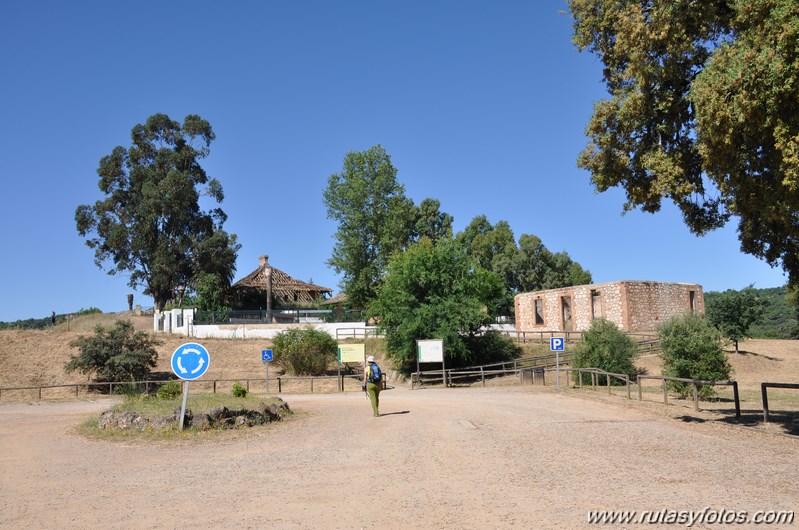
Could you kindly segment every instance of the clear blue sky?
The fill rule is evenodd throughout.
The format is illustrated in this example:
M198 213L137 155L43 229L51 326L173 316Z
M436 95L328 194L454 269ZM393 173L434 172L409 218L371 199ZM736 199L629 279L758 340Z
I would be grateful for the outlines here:
M238 280L256 268L260 254L268 254L273 265L296 277L338 290L339 277L325 264L331 253L336 225L327 219L321 196L329 175L340 171L345 153L380 144L388 151L408 196L418 203L427 197L439 199L460 232L476 215L485 214L491 222L508 221L517 238L524 233L537 234L551 251L566 251L593 274L594 281L639 280L701 283L707 291L784 285L783 272L740 252L734 224L700 239L690 234L671 204L655 215L636 212L621 216L624 195L619 189L596 195L585 172L576 167L576 156L585 144L584 130L594 102L604 97L599 60L571 45L571 20L564 1L379 0L335 2L324 0L285 1L4 2L0 19L0 178L3 182L0 203L0 322L98 307L104 311L124 311L128 292L144 307L152 307L152 299L128 288L125 276L109 276L94 265L92 252L75 230L75 207L101 199L96 171L100 159L118 145L130 146L130 128L158 112L180 121L188 114L198 114L211 122L217 137L203 166L225 189L226 231L239 235Z

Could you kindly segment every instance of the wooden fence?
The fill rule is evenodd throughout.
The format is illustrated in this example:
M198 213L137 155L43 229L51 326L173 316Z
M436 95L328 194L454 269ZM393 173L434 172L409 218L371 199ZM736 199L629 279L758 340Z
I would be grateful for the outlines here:
M486 377L503 376L515 374L520 374L521 370L541 367L548 368L556 365L558 355L552 354L540 355L484 365L448 369L444 371L440 370L420 371L411 374L411 388L425 384L425 382L440 381L448 386L454 381L481 380L484 386ZM559 357L561 363L568 363L571 356L571 352L560 352Z
M277 393L338 392L360 390L362 382L362 375L333 375L331 376L282 376L271 378L267 381L265 377L254 378L219 379L207 380L199 379L191 381L193 390L216 392L230 390L235 382L244 385L249 392L251 388L261 387L268 393L277 391ZM85 383L54 385L43 385L0 388L0 399L4 396L29 392L38 399L69 396L74 395L75 399L85 395L101 393L110 395L126 393L131 387L135 387L135 391L147 394L155 393L160 386L170 382L180 382L180 380L159 380L157 381L109 382L101 383ZM388 384L384 378L384 389ZM48 395L47 390L53 390Z
M765 423L769 421L769 408L768 401L767 388L776 388L799 389L799 384L791 383L773 383L765 382L761 384L761 394L763 409L764 419Z

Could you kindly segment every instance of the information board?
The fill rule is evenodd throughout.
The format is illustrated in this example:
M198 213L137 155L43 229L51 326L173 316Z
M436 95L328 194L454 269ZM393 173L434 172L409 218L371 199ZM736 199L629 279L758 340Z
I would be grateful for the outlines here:
M443 339L430 339L428 340L417 340L418 362L435 362L440 363L444 361L443 348Z
M365 344L340 344L338 348L338 361L341 363L346 363L350 362L355 363L365 363Z

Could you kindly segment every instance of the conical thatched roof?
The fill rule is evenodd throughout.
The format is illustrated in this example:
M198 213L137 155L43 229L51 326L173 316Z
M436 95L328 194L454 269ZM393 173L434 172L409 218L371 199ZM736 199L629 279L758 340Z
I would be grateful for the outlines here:
M232 287L233 290L254 290L266 293L271 290L272 298L280 305L289 305L303 302L312 303L318 298L332 293L332 289L301 281L270 265L268 261L268 255L260 256L260 264L258 268L244 278L235 283Z

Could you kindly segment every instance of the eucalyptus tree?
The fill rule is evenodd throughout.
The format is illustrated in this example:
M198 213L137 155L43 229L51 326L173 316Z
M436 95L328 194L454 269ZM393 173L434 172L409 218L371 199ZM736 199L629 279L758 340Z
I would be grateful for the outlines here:
M455 240L478 265L495 273L505 284L505 295L501 309L506 313L510 312L513 306L513 296L517 293L587 284L592 282L591 274L565 252L554 253L547 248L539 237L529 234L522 234L517 242L508 221L499 221L494 225L483 215L478 215L463 230L455 236Z
M134 288L143 284L145 294L152 295L157 309L162 309L180 286L191 289L203 275L213 274L228 286L235 272L235 261L239 247L235 236L222 230L227 216L219 206L206 211L200 208L201 195L221 204L224 197L222 187L218 180L209 178L199 162L210 154L210 143L215 139L210 123L196 115L188 115L182 124L172 120L166 114L156 114L132 128L130 148L118 146L98 163L99 187L106 197L90 205L77 206L75 217L78 232L95 252L95 264L110 274L129 274L129 285Z

